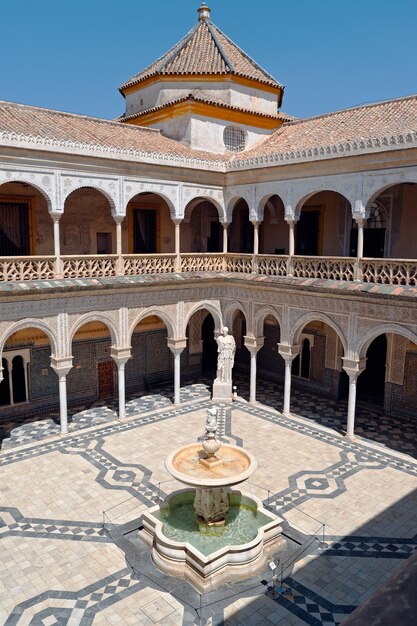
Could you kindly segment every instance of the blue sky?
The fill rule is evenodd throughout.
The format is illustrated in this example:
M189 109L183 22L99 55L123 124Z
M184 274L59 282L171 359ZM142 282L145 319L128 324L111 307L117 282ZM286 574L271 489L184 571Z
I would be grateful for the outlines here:
M212 10L212 21L271 74L286 86L282 110L301 118L363 103L417 93L417 46L415 32L417 20L417 0L285 0L209 0L208 4ZM0 38L0 99L31 104L112 119L124 111L123 99L116 89L119 85L160 56L187 33L197 20L198 0L123 0L4 0L1 8L2 30Z

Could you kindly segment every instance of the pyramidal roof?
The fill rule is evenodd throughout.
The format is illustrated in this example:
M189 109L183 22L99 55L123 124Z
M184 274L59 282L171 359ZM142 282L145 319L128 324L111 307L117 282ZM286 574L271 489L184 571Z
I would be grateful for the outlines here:
M210 21L210 10L203 2L198 10L199 20L190 32L178 43L159 59L131 78L118 89L122 92L127 88L155 76L204 75L233 75L245 78L282 89L284 87L246 54Z

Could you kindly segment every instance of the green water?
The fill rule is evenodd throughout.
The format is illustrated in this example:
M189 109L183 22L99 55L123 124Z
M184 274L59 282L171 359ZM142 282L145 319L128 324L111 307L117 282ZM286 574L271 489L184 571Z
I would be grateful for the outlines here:
M164 507L158 512L154 513L155 517L163 522L163 532L166 537L177 542L188 542L206 556L228 545L239 545L247 543L255 538L260 527L272 520L256 510L256 504L248 498L244 498L238 503L232 501L228 512L225 525L220 529L211 530L208 526L205 533L201 533L195 519L195 515L192 503L194 498L194 492L190 491L186 494L182 494L171 499L169 507Z

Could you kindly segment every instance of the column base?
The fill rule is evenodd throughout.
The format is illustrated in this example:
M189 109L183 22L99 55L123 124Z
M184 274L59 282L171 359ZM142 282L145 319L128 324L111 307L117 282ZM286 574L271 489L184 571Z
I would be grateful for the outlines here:
M215 400L227 402L232 402L233 398L232 391L232 382L221 382L216 379L213 384L213 388L212 399Z

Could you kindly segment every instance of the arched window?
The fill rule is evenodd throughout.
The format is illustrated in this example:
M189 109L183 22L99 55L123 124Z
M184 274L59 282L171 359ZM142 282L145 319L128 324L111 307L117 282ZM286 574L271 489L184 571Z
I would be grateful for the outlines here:
M30 349L21 349L19 350L10 350L4 352L2 361L3 367L3 380L0 386L0 406L12 405L28 401L28 392L27 365L30 361Z
M2 360L3 374L3 379L0 385L0 406L6 406L10 404L10 388L9 371L8 364L7 360L3 358Z
M244 150L246 146L247 140L247 134L244 130L237 126L228 125L230 126L225 127L223 134L223 139L226 149L232 151L236 152Z
M27 398L26 389L26 380L25 369L26 369L24 360L21 355L18 355L13 358L12 365L12 376L13 398L13 403L26 402Z
M302 335L301 340L302 341L299 355L294 358L292 365L292 375L307 379L311 378L310 377L311 361L311 349L314 344L314 337Z

